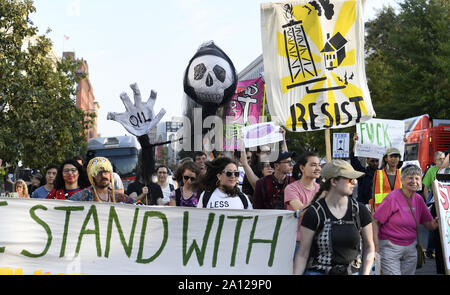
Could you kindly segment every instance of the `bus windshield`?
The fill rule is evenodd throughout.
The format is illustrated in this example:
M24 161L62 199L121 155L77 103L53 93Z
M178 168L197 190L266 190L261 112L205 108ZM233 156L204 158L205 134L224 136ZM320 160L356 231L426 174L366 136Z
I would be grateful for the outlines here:
M108 158L113 166L114 172L118 173L121 178L132 177L136 177L136 167L138 160L138 150L135 148L114 148L110 149L104 149L92 150L88 151L88 159L99 156L103 157Z

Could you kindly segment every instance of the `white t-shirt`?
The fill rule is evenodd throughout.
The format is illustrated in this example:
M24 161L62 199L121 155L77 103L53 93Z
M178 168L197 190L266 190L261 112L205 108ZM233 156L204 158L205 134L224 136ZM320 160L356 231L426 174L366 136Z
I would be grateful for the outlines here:
M229 197L226 193L221 192L217 187L212 194L207 204L206 208L219 209L244 209L244 206L239 196ZM203 208L203 201L204 191L200 196L197 208ZM247 199L248 204L247 209L253 209L252 205L248 197L244 194Z
M167 205L169 203L170 199L171 192L169 183L168 182L165 188L161 187L162 192L164 197L163 197L162 201L162 205Z

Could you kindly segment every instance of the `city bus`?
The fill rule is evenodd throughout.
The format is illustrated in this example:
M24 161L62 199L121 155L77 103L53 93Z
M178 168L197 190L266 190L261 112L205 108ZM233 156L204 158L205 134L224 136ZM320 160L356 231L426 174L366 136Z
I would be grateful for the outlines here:
M113 166L114 172L118 173L122 180L125 190L126 190L129 183L135 181L136 177L136 167L138 160L138 156L140 148L140 145L135 136L117 136L113 137L98 137L89 139L88 143L87 162L94 157L101 156L109 159Z

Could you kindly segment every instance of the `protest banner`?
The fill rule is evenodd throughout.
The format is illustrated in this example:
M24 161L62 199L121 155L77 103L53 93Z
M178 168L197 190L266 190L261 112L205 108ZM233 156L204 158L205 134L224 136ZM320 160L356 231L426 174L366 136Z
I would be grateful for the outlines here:
M400 120L372 119L366 122L358 124L356 129L358 137L355 149L355 157L368 157L382 159L387 149L392 147L396 148L400 151L401 159L403 159L405 143L404 142L404 122Z
M348 158L349 156L349 144L350 138L349 133L334 133L333 136L333 158Z
M449 211L450 203L450 183L436 180L433 183L433 191L434 201L436 209L436 215L439 219L439 228L441 240L442 250L444 261L444 265L447 275L450 275L450 209Z
M238 81L236 92L232 99L224 109L225 117L224 144L224 150L230 150L241 149L242 143L240 139L240 135L244 126L260 123L260 119L264 94L264 83L261 77L256 79L243 81Z
M0 199L0 274L125 274L129 275L142 274L172 275L183 274L265 274L292 274L293 257L297 227L297 221L292 211L278 210L219 210L186 207L142 206L123 204L34 199L6 199Z
M242 129L245 148L249 148L268 144L273 143L279 142L283 140L283 136L280 132L280 126L276 126L273 122L267 122L265 123L261 123L247 126Z
M375 115L366 81L364 55L364 40L363 1L345 0L317 1L299 0L261 4L261 23L264 65L264 76L266 84L267 102L272 119L276 124L284 126L289 130L299 132L333 128L345 128L370 119Z

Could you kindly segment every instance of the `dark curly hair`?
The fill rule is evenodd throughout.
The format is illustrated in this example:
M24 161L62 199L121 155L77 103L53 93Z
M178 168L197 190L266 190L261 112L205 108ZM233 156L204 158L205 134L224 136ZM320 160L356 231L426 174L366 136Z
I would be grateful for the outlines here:
M79 176L78 179L78 184L80 188L83 188L91 186L90 185L85 169L74 159L66 159L60 166L57 173L55 180L54 188L57 189L64 189L65 187L65 183L63 177L63 171L64 165L69 164L70 164L76 167L78 171Z
M220 157L210 161L206 162L207 171L201 181L202 189L206 191L213 191L218 187L217 185L218 177L217 179L217 174L221 173L228 164L235 164L237 168L237 163L233 160L227 157ZM237 186L234 188L238 190Z

